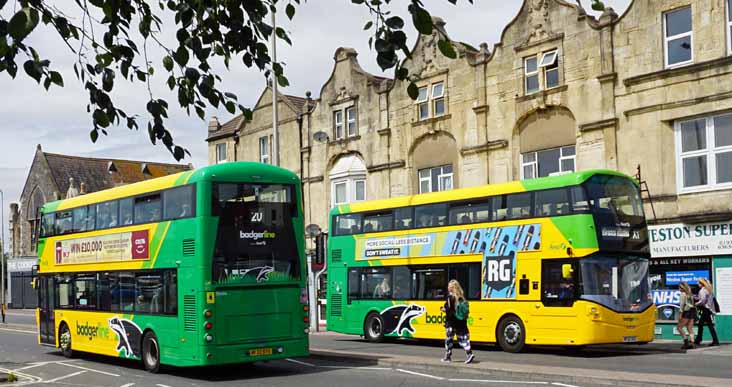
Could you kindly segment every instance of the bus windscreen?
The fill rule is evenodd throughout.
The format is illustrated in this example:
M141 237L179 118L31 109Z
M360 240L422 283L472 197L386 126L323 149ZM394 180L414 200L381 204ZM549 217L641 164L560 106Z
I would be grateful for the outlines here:
M213 188L212 214L219 217L217 241L214 249L212 278L214 283L255 282L260 283L265 282L276 276L280 279L298 279L300 274L296 240L292 219L297 213L292 185L239 183L216 183Z

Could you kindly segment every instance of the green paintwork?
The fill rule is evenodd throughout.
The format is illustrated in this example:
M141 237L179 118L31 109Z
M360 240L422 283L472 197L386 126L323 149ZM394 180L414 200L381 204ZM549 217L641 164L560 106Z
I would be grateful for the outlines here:
M195 366L256 361L308 355L308 324L302 320L306 315L300 302L301 290L306 288L306 278L304 274L297 278L273 274L267 282L212 284L211 279L213 254L217 236L218 218L211 215L212 201L212 184L217 182L291 184L294 188L297 213L293 220L301 273L306 273L305 248L301 185L298 176L293 172L267 164L244 162L234 162L209 166L181 174L173 185L196 184L196 217L160 223L150 242L151 257L158 257L145 263L144 269L178 268L178 316L124 315L144 331L153 330L159 339L162 363L177 366ZM195 252L193 256L182 256L183 240L195 240ZM247 351L259 348L273 348L273 355L250 357ZM43 212L53 212L63 201L57 201L45 204ZM270 326L263 330L261 325L235 325L244 320ZM229 340L237 332L250 332L240 340ZM213 343L207 343L204 337L207 332L214 336ZM39 239L39 252L45 249L45 239ZM214 293L215 303L207 303L207 295ZM206 321L213 323L213 328L206 332L204 325ZM212 310L213 316L207 319L203 316L206 310ZM187 328L185 322L193 318L193 329ZM192 298L195 303L187 310L186 302ZM268 330L273 332L267 339Z

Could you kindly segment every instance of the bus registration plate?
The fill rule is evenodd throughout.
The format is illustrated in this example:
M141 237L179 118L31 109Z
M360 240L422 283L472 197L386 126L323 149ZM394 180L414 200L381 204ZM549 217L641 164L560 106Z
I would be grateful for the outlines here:
M637 336L624 336L623 339L624 342L636 342L637 340Z
M273 351L272 348L258 348L254 349L250 349L248 352L249 356L259 356L272 355Z

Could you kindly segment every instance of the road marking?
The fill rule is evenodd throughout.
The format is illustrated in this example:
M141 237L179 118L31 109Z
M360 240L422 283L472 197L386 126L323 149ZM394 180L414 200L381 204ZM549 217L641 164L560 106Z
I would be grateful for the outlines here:
M396 371L412 375L425 377L437 380L445 380L445 378L417 372L401 369L397 368Z
M455 382L471 382L476 383L499 384L529 384L544 385L548 385L550 382L538 381L529 381L495 380L469 379L448 379L448 381ZM577 386L572 386L575 387Z
M318 367L314 364L305 362L293 359L288 358L284 360L294 363L311 367Z
M115 377L119 377L120 375L103 371L101 371L76 365L63 362L59 362L56 364L59 364L88 371L94 372L106 375Z
M378 367L369 367L347 366L335 366L321 365L317 365L315 366L319 368L334 369L347 369L358 370L379 371L388 371L393 370L392 368Z
M565 387L580 387L578 386L567 384L556 382L552 382L551 384L553 385Z
M87 371L80 371L67 375L63 376L53 379L44 381L44 383L53 383L58 381L76 376L77 376L86 372Z
M128 383L126 384L125 384L119 387L130 387L134 385L136 383Z
M156 384L156 386L161 387L171 387L163 384L162 384Z
M35 331L20 330L16 329L6 328L0 328L0 331L16 332L28 334L37 335L37 332Z

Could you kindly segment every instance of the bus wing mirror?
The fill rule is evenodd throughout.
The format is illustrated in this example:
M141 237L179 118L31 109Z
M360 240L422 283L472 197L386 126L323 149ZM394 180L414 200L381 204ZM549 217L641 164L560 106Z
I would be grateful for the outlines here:
M573 277L573 271L574 271L571 264L563 264L562 267L562 275L563 279L572 279Z
M31 285L33 289L38 289L38 278L33 278L31 282Z

